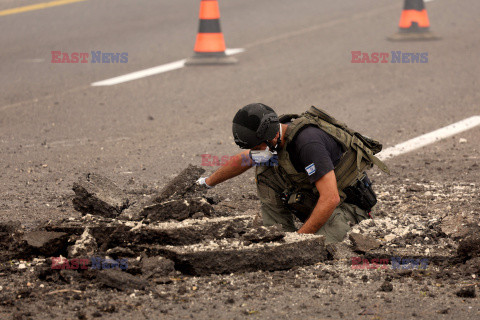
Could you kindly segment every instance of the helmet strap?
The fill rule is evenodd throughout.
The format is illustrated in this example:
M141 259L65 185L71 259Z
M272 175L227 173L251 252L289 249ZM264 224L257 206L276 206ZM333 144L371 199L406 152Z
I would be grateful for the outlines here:
M280 122L279 126L280 126L279 134L279 138L278 136L277 142L275 146L271 146L270 143L266 142L266 143L270 150L277 152L279 151L279 146L281 145L282 131L282 125Z

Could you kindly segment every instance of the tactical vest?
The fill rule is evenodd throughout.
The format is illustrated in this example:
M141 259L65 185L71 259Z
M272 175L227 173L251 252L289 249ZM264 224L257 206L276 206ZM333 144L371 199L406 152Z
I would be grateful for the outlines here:
M278 167L275 167L279 175L286 181L290 188L299 189L310 189L316 194L318 194L316 187L310 183L306 172L297 172L290 159L287 149L288 146L300 131L303 128L310 125L316 126L324 131L337 141L342 147L343 153L341 159L334 169L337 181L337 185L341 199L345 200L345 195L343 191L346 187L353 185L357 180L362 178L365 171L376 165L383 171L389 174L390 172L386 165L374 155L382 150L382 145L377 141L369 138L349 128L343 123L333 118L323 111L312 106L309 110L300 115L292 114L283 115L279 119L282 124L291 121L284 135L284 146L278 153Z

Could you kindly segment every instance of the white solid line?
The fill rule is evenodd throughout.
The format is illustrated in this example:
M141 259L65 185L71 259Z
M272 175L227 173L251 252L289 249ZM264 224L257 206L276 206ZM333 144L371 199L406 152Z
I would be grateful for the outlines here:
M425 3L429 2L433 2L435 0L424 0Z
M480 116L473 116L471 117L445 127L423 135L412 139L394 146L386 149L378 154L379 159L383 160L409 152L420 148L446 138L470 129L480 125Z
M182 68L184 65L186 60L184 59L178 61L163 65L135 72L109 79L97 82L90 84L93 86L109 86L134 80L166 72Z
M131 73L113 78L97 82L92 83L91 86L109 86L118 84L150 76L167 72L179 69L185 66L186 59L181 60L151 68ZM236 48L234 49L226 49L226 55L233 55L244 52L245 50L241 48Z

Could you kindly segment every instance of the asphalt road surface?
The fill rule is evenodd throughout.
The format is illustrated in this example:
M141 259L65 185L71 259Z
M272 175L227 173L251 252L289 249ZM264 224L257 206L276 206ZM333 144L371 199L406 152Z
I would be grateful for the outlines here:
M192 55L198 24L198 1L137 0L87 0L54 7L0 16L0 220L17 219L30 226L41 220L76 214L71 207L72 184L81 173L93 171L108 176L120 185L130 184L158 189L171 177L189 164L201 165L201 155L206 153L219 156L235 154L238 150L232 140L231 121L237 110L248 103L261 102L271 106L279 113L301 113L311 105L322 107L354 128L381 141L388 147L480 113L480 43L479 22L480 2L473 0L456 1L437 0L426 3L432 31L443 39L429 42L388 42L386 37L396 32L403 1L379 0L310 1L304 0L238 0L220 1L221 24L228 48L244 48L246 52L236 55L239 63L229 66L188 67L116 85L95 87L91 83L188 58ZM480 126L471 130L414 152L386 161L402 179L418 180L428 179L437 183L467 182L478 183L478 166L470 167L479 161ZM52 63L52 50L70 53L97 51L128 54L128 63ZM428 53L428 63L352 63L352 51L381 52ZM256 191L250 172L215 188L217 192L233 199ZM0 11L40 2L0 0ZM425 166L425 158L436 160L443 170ZM394 181L377 173L377 182L388 183Z

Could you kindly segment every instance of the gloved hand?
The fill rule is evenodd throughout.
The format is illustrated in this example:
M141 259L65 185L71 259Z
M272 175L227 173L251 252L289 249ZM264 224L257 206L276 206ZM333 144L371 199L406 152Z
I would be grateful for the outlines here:
M200 186L204 186L209 189L213 187L211 186L209 186L206 182L206 177L203 177L199 178L196 182L196 184Z

